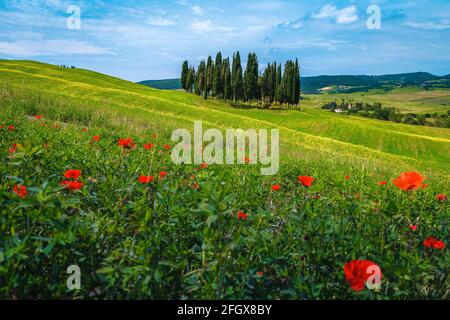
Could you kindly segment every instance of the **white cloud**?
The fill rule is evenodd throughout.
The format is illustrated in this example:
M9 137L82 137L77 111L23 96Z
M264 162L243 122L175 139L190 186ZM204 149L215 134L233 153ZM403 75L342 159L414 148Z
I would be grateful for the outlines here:
M104 54L114 55L114 53L108 49L94 46L85 42L73 40L44 40L40 41L28 40L23 41L9 42L0 42L0 54L23 57L43 56L66 55L75 55L79 54L84 55L106 55Z
M223 33L229 33L234 31L235 29L231 27L221 26L215 24L211 21L210 20L207 20L203 21L195 21L191 23L190 28L194 33L204 33L213 32L218 33L216 32Z
M177 23L173 20L168 18L160 17L162 16L158 16L156 17L152 17L146 20L146 23L153 26L158 26L162 27L171 26L175 25Z
M350 6L343 9L339 10L333 5L328 4L321 8L319 13L313 15L313 18L318 19L334 19L336 23L341 24L349 24L358 21L359 19L356 6Z
M427 30L445 30L450 29L450 21L442 21L438 23L434 22L408 22L404 25L414 28L422 29Z
M293 21L289 20L284 22L278 25L278 27L283 28L289 28L295 30L297 30L303 27L304 25L304 24L300 19L298 20Z
M204 14L204 10L200 7L195 5L196 6L194 6L191 8L194 14L197 15L202 15Z

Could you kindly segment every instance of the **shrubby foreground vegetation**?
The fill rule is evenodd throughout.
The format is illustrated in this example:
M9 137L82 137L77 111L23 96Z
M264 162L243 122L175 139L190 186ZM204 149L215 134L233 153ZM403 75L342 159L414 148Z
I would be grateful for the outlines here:
M20 72L4 72L12 85L2 84L0 104L0 238L0 296L5 299L45 298L210 299L222 298L275 299L444 299L448 298L450 264L448 250L449 221L448 180L440 169L408 175L393 182L408 166L391 166L354 159L342 158L283 157L279 175L262 177L258 166L177 166L170 161L170 131L164 131L162 127L174 125L169 121L146 127L130 114L107 107L129 96L138 99L155 91L136 89L128 92L124 83L108 78L109 95L99 99L95 93L103 88L103 78L78 72L90 80L77 78L81 83L71 82L66 96L58 96L66 89L55 90L57 80L45 87L33 82L31 75L20 75L28 68L41 75L52 70L48 67L24 64ZM352 272L360 265L368 265L373 262L382 270L382 283L378 291L360 287L360 275ZM81 291L71 291L66 288L67 268L78 264L82 273ZM79 91L89 88L90 98L81 104L69 98L74 84ZM22 92L23 80L30 85L32 95ZM355 260L367 261L360 264L351 264ZM191 96L186 95L184 110Z

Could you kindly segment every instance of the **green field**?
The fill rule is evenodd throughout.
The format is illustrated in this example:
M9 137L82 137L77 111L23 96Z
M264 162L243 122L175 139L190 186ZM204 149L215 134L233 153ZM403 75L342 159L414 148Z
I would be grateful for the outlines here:
M440 172L448 175L450 171L448 167L450 156L450 130L446 129L409 126L355 117L337 116L319 109L323 101L329 101L327 96L309 96L312 100L302 102L302 111L270 111L254 109L235 109L224 103L204 100L197 96L173 91L160 91L84 70L62 70L56 67L29 62L2 61L0 65L2 88L21 98L29 112L34 113L46 112L65 120L88 121L103 124L103 119L107 117L109 125L126 127L133 130L150 129L162 130L168 134L175 128L192 128L193 120L202 120L205 126L224 128L279 128L281 133L282 147L282 155L309 158L333 158L336 153L341 160L377 162L380 167L387 164L390 168L393 163L401 168L418 169L434 174ZM384 95L378 95L385 101L389 98ZM25 81L28 89L22 89ZM396 104L402 104L400 100L394 100ZM62 104L68 107L61 109Z
M347 94L333 94L311 95L305 95L310 100L303 103L307 106L316 107L335 100L339 102L342 99L348 101L374 103L382 103L384 107L394 107L405 113L416 113L420 114L429 113L445 113L450 107L450 89L442 89L426 90L416 87L409 87L407 88L400 88L387 91L383 90L371 90L367 92L362 92Z
M165 299L367 299L448 298L450 283L450 258L447 247L441 250L424 248L422 241L431 235L449 244L450 202L436 199L437 194L449 195L450 129L415 126L335 114L321 109L322 103L345 95L307 96L298 110L263 110L243 106L237 109L223 102L206 100L184 92L158 90L86 70L68 69L30 61L0 61L0 238L0 298L47 298L70 299L86 298ZM170 143L171 130L179 128L193 129L193 121L202 120L204 127L224 129L231 128L280 129L281 168L276 176L260 176L258 166L180 166L172 164L163 146ZM426 112L448 108L448 92L443 90L425 92L401 89L384 94L369 93L365 98L395 106L405 111ZM343 275L343 263L353 259L369 259L379 264L384 273L381 289L355 292L349 288ZM405 193L390 181L403 172L415 170L425 176L424 187ZM66 190L60 183L67 169L81 169L84 187L77 191ZM66 288L66 268L73 263L81 267L82 289L74 292ZM168 172L166 176L145 187L136 181L140 175L158 176L159 172ZM132 137L138 147L127 151L117 145L118 138ZM302 187L297 180L298 175L310 175L316 179L311 188ZM26 185L29 193L22 199L13 192L14 185ZM239 210L250 214L247 221L236 219ZM150 142L156 144L150 153L141 146ZM281 191L272 191L273 184L281 185ZM94 134L102 137L98 143L92 142ZM417 231L410 231L411 224L418 226ZM7 152L15 144L16 150Z

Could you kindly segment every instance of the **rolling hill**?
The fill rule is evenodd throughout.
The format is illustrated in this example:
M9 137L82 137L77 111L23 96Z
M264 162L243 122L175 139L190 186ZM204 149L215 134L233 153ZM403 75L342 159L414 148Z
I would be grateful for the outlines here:
M172 129L181 127L192 128L193 120L203 120L205 127L230 128L279 128L283 147L282 156L296 157L300 155L304 159L331 159L337 155L343 161L354 163L376 162L381 167L394 164L404 168L419 168L433 172L449 172L448 164L450 157L450 130L434 128L411 126L355 117L341 117L319 110L320 106L306 103L302 112L288 111L270 111L244 108L238 109L217 101L206 101L194 95L175 91L161 91L86 70L74 69L68 70L45 64L27 61L0 61L1 86L4 95L15 97L16 102L24 112L46 112L65 121L83 121L104 124L104 119L108 118L108 125L125 126L137 131L152 128L159 128L169 136Z

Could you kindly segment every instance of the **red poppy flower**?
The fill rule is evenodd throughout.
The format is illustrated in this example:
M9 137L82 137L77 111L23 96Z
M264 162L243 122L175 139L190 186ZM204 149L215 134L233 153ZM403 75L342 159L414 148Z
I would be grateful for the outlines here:
M64 175L65 178L69 179L73 179L78 180L81 175L81 171L79 170L67 170Z
M205 163L203 163L199 166L203 169L204 169L208 167L208 164L204 162Z
M118 140L118 145L122 148L127 149L131 149L135 147L136 145L131 138L122 138Z
M17 144L13 144L9 150L8 151L9 155L10 154L17 152Z
M405 172L400 175L397 179L393 180L393 183L399 188L405 191L414 190L415 190L422 186L422 183L425 178L418 173L416 172Z
M346 175L345 178L345 180L350 180L350 176L348 175Z
M352 289L356 291L360 291L363 290L366 283L369 278L372 274L368 272L369 267L374 266L378 267L377 263L367 260L354 260L344 264L344 273L346 280ZM382 275L380 273L380 281Z
M150 143L146 144L143 145L145 146L143 146L145 150L151 150L154 146L154 144Z
M82 127L82 132L87 132L88 130L88 128L84 127L83 129Z
M428 188L428 184L423 184L422 183L421 188L424 189Z
M274 191L279 191L281 188L281 186L279 185L274 185L270 188Z
M423 244L425 247L437 249L441 250L445 248L445 243L442 241L436 238L430 236L423 241Z
M307 187L311 187L312 184L315 180L316 179L310 176L298 176L298 180L303 186Z
M239 222L242 218L242 220L247 220L248 218L248 214L243 213L245 212L239 211L238 214L239 215L237 217Z
M447 200L447 196L443 194L438 194L437 196L436 194L436 199L440 201L442 201L442 202Z
M77 181L63 181L62 180L61 185L66 187L66 189L73 190L79 190L85 185L81 182Z
M384 180L379 182L378 181L378 185L386 185L387 183L388 182Z
M154 181L154 177L152 176L140 176L139 179L138 179L141 184L148 184L153 182Z
M92 137L92 142L99 142L101 139L102 138L98 135Z
M244 160L245 164L249 164L250 162L250 158L249 157L245 157Z
M165 151L166 150L170 150L171 148L171 146L167 144L167 145L164 146Z
M264 273L260 271L255 274L259 277L261 277L265 274Z
M417 229L417 225L412 225L408 227L413 231L416 231Z
M163 171L159 173L159 176L161 179L165 177L166 175L167 177L167 172Z
M42 115L37 115L34 117L37 121L38 120L42 119Z
M27 194L27 190L25 186L19 185L15 185L13 189L13 192L17 194L20 198L25 198Z
M12 125L11 124L8 128L9 131L14 131L15 129L16 128Z

